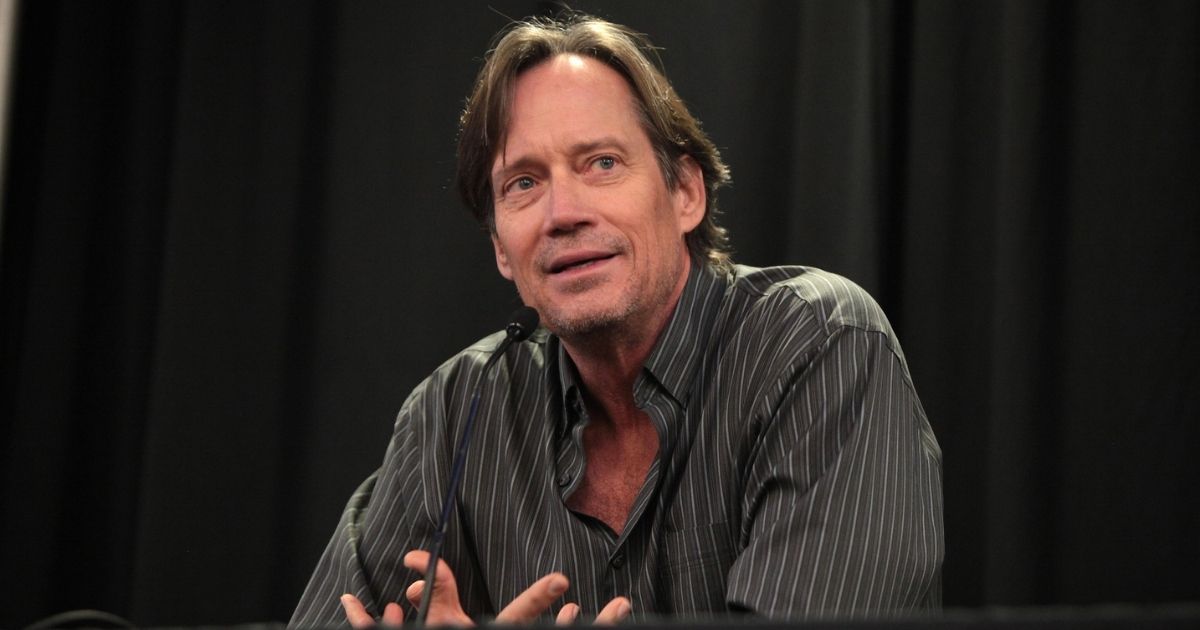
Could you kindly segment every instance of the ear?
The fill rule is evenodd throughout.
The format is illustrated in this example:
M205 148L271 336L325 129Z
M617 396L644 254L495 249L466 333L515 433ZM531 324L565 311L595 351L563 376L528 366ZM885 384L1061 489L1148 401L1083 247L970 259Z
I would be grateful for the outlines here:
M513 273L506 254L503 249L494 230L491 234L491 239L494 249L497 267L501 275L509 281L513 281Z
M690 156L685 155L679 159L680 170L676 190L672 191L675 207L681 233L688 233L695 229L703 219L706 211L706 190L702 170L696 161Z

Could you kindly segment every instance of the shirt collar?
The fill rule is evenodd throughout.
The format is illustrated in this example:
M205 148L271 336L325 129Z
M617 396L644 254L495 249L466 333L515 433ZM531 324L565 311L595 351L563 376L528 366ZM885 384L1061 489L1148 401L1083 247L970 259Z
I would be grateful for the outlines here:
M667 326L645 364L645 368L675 400L680 406L686 406L697 369L705 353L720 304L728 284L710 266L693 261L688 280Z

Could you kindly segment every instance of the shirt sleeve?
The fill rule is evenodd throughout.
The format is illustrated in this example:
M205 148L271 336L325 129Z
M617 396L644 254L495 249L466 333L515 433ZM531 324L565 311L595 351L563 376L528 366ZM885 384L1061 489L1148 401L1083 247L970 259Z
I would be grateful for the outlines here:
M354 492L343 513L333 536L326 548L289 623L288 627L338 627L348 625L344 614L341 610L339 598L344 593L355 593L369 610L375 610L376 606L368 583L364 578L363 564L359 551L361 518L368 506L378 475L378 471L373 474Z
M419 576L402 565L403 554L412 549L423 547L432 530L431 517L439 507L428 500L431 493L421 491L437 473L433 467L441 463L432 460L418 445L428 440L444 440L440 422L424 422L423 418L444 416L437 397L426 395L428 382L416 389L402 408L396 420L395 429L381 468L369 477L352 495L289 623L288 627L346 627L348 623L340 603L340 595L353 593L372 614L379 615L388 602L400 602L407 618L414 612L402 591Z
M741 533L743 547L727 578L727 602L731 607L777 617L807 617L848 613L875 614L940 606L940 571L944 553L940 451L911 383L904 361L888 331L845 326L834 328L816 347L788 360L789 365L757 407L753 421L759 431L749 470L742 511L747 517Z

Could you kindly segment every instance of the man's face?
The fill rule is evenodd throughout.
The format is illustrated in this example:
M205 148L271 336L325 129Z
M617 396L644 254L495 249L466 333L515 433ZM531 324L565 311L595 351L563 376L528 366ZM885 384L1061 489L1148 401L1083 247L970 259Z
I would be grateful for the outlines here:
M639 122L631 90L623 78L603 63L576 55L559 55L523 73L517 82L505 145L492 166L491 180L495 202L494 246L499 273L515 282L524 303L537 309L547 327L564 338L607 330L643 331L665 321L686 281L689 262L684 236L702 220L705 200L702 176L696 163L685 157L678 187L668 190L649 139Z

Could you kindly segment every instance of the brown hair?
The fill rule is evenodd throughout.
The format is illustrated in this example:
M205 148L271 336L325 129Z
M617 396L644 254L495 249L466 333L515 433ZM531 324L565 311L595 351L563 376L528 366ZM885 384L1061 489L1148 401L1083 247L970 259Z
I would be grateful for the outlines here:
M716 223L718 188L730 181L729 169L722 161L716 147L702 130L699 121L689 112L651 56L657 57L648 38L625 27L583 14L573 13L557 18L537 18L515 23L505 31L487 55L461 118L457 152L457 182L461 196L479 222L494 231L494 206L490 178L494 159L504 145L516 81L521 73L559 54L582 54L604 63L622 75L631 87L642 125L649 138L666 183L671 190L677 189L681 173L680 157L689 156L700 166L707 191L706 213L701 223L685 237L692 258L721 269L730 266L727 231Z

